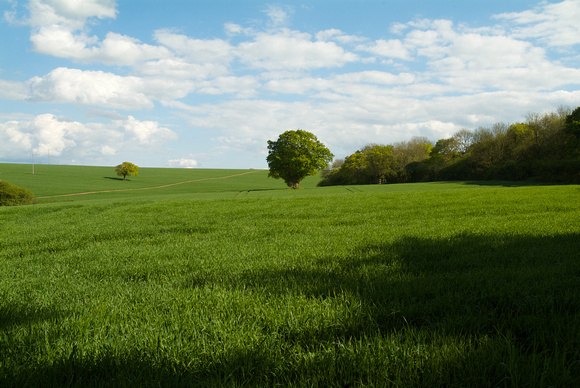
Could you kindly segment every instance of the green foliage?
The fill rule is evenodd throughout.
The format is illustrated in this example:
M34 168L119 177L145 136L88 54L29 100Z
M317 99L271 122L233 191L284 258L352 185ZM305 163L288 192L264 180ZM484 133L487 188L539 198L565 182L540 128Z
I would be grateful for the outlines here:
M0 206L7 206L26 205L34 203L34 197L33 193L29 190L9 183L5 181L0 181Z
M394 165L381 176L373 172L363 149L347 157L343 166L337 170L326 172L320 185L377 183L382 181L393 182L414 182L440 180L533 180L549 182L557 182L580 183L580 171L577 167L580 162L580 107L571 113L565 108L560 108L555 113L529 114L526 122L509 125L498 123L489 128L479 128L474 131L463 129L455 133L452 137L438 140L433 147L427 139L413 139L409 142L394 143L393 150Z
M380 184L384 182L403 182L407 180L408 176L405 166L410 163L427 158L432 147L425 138L415 138L408 142L397 143L395 146L387 145L369 144L347 157L345 159L341 166L325 173L318 186L327 186L337 184Z
M388 177L394 175L394 164L393 147L389 145L369 145L362 149L365 157L366 171L374 182L373 183L381 184L384 180L388 180Z
M459 149L459 145L457 139L453 138L446 139L441 139L437 141L431 152L431 156L435 158L442 158L446 161L452 160L460 155Z
M287 131L280 135L277 141L268 140L268 148L269 152L267 159L269 170L269 176L277 179L282 178L290 188L299 188L299 184L305 177L314 175L328 166L333 157L333 155L312 133L299 129L294 131Z
M577 138L580 139L580 107L577 107L571 114L566 117L565 124L565 128L566 132L573 135Z
M395 387L578 386L580 382L580 293L578 241L580 237L578 186L538 186L501 182L428 183L316 188L300 190L247 190L239 194L243 178L257 184L270 181L265 171L239 177L220 192L185 194L179 185L161 190L164 195L138 197L103 193L103 198L0 209L0 386L390 386ZM169 174L197 172L180 170ZM229 182L225 179L204 182Z
M123 162L123 163L117 166L115 170L118 176L123 176L123 180L125 181L127 176L137 176L138 174L139 167L129 162Z

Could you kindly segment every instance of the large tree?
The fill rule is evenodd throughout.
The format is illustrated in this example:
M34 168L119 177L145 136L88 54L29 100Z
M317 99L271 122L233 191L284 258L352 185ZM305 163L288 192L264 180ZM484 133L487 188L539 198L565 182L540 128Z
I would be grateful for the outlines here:
M129 162L123 162L123 163L117 166L116 167L116 172L118 176L123 176L123 180L125 181L126 180L126 176L137 176L138 174L138 166L135 165Z
M334 155L312 133L299 129L287 131L280 135L277 141L268 140L268 152L267 160L269 167L269 176L277 179L281 177L290 188L299 188L299 183L307 176L314 175L319 171L327 167L332 160Z

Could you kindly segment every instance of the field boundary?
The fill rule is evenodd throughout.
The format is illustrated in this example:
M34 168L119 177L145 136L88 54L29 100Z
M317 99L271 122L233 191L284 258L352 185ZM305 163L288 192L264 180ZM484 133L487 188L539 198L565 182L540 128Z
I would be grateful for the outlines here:
M219 177L203 178L196 179L178 182L157 186L140 188L118 189L104 190L75 193L61 194L46 196L35 197L36 199L40 199L62 197L84 195L91 194L108 193L115 192L134 191L138 191L156 189L164 188L183 184L187 183L203 181L225 179L240 176L246 175L258 172L261 170L255 170L242 173Z

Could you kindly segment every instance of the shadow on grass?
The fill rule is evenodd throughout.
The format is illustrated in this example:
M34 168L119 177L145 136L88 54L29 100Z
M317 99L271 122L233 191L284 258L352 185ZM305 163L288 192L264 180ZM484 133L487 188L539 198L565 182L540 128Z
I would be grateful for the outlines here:
M542 186L547 186L564 185L562 184L545 182L527 181L496 181L492 180L490 181L462 181L461 183L466 185L489 186L514 187Z
M107 179L121 181L131 181L131 179L128 179L128 178L124 180L123 178L117 177L104 177L102 178Z
M355 296L368 306L375 321L377 330L392 330L410 326L431 328L451 333L464 332L492 334L504 326L510 330L519 331L513 324L534 314L536 323L546 324L550 314L570 316L578 313L576 303L580 302L580 234L567 234L551 237L533 237L523 236L503 237L461 235L445 241L408 237L391 244L362 247L349 258L328 258L304 268L251 270L239 277L232 284L263 289L266 293L279 294L296 293L315 298L332 298L344 292ZM365 332L366 328L360 327L359 331Z
M14 326L29 325L45 321L58 319L64 316L63 312L41 307L37 308L21 303L9 302L0 306L0 331L7 330Z
M259 290L261 294L280 300L279 296L299 296L322 300L337 300L342 295L358 301L361 312L354 311L339 325L335 323L297 327L266 325L262 328L275 345L264 344L242 349L234 347L214 357L198 355L178 357L147 348L127 354L103 354L95 358L73 354L50 365L22 365L18 368L4 367L0 374L0 383L61 386L159 386L262 386L283 385L306 386L354 386L358 385L411 386L574 386L580 380L580 234L572 233L550 237L459 235L449 239L430 239L407 237L390 244L362 246L353 250L348 257L327 256L295 268L255 269L233 275L221 284L229 287ZM194 279L187 287L196 287L211 280ZM293 359L297 349L302 349L302 358ZM288 313L280 305L280 315Z

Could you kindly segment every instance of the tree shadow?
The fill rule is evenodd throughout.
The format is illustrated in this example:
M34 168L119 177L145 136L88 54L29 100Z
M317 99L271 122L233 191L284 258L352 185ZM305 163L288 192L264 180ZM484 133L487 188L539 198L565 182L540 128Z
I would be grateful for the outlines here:
M580 316L577 310L580 297L580 236L577 232L552 236L494 235L459 234L451 238L404 237L392 243L356 246L347 257L329 254L325 258L306 260L302 267L252 269L220 280L226 287L248 289L277 301L281 297L300 297L337 302L344 295L359 303L359 314L352 308L339 326L334 322L306 327L263 326L265 337L275 339L282 348L273 349L264 343L248 348L236 348L211 358L195 354L189 363L147 348L123 354L104 353L97 356L73 354L49 365L36 365L4 370L0 375L0 385L7 382L33 384L40 381L53 386L137 385L142 386L339 386L382 385L427 386L572 385L579 380ZM465 349L443 349L444 356L436 357L432 354L446 336L466 343ZM199 287L219 280L197 276L183 287ZM311 357L292 360L293 348L307 349ZM22 310L9 325L29 319L30 313ZM406 355L423 348L428 349L422 359ZM0 316L3 320L12 313L5 309ZM385 338L395 342L391 349L387 347ZM287 313L281 305L280 314Z
M119 177L102 177L105 179L115 180L120 181L124 181L124 179ZM130 181L130 179L125 179L125 181Z
M458 182L465 185L488 186L513 187L530 187L535 186L539 187L541 186L545 186L566 185L561 183L540 182L534 181L499 181L492 180L488 181L464 181Z
M29 325L45 321L54 320L64 317L66 315L61 311L60 311L43 307L36 307L26 304L13 302L9 302L0 306L0 331L8 330L14 326L25 325Z
M474 332L496 332L501 315L532 314L539 308L557 313L573 314L577 309L571 301L578 300L575 287L580 286L578 278L570 277L570 271L580 274L580 235L573 233L548 237L524 236L495 236L461 235L446 240L406 237L391 244L363 246L347 258L330 257L318 260L315 265L301 268L251 270L234 279L232 285L259 288L267 293L278 294L296 293L312 298L331 298L343 292L353 295L369 305L380 329L387 330L398 329L409 325L434 327L451 331L458 330Z

